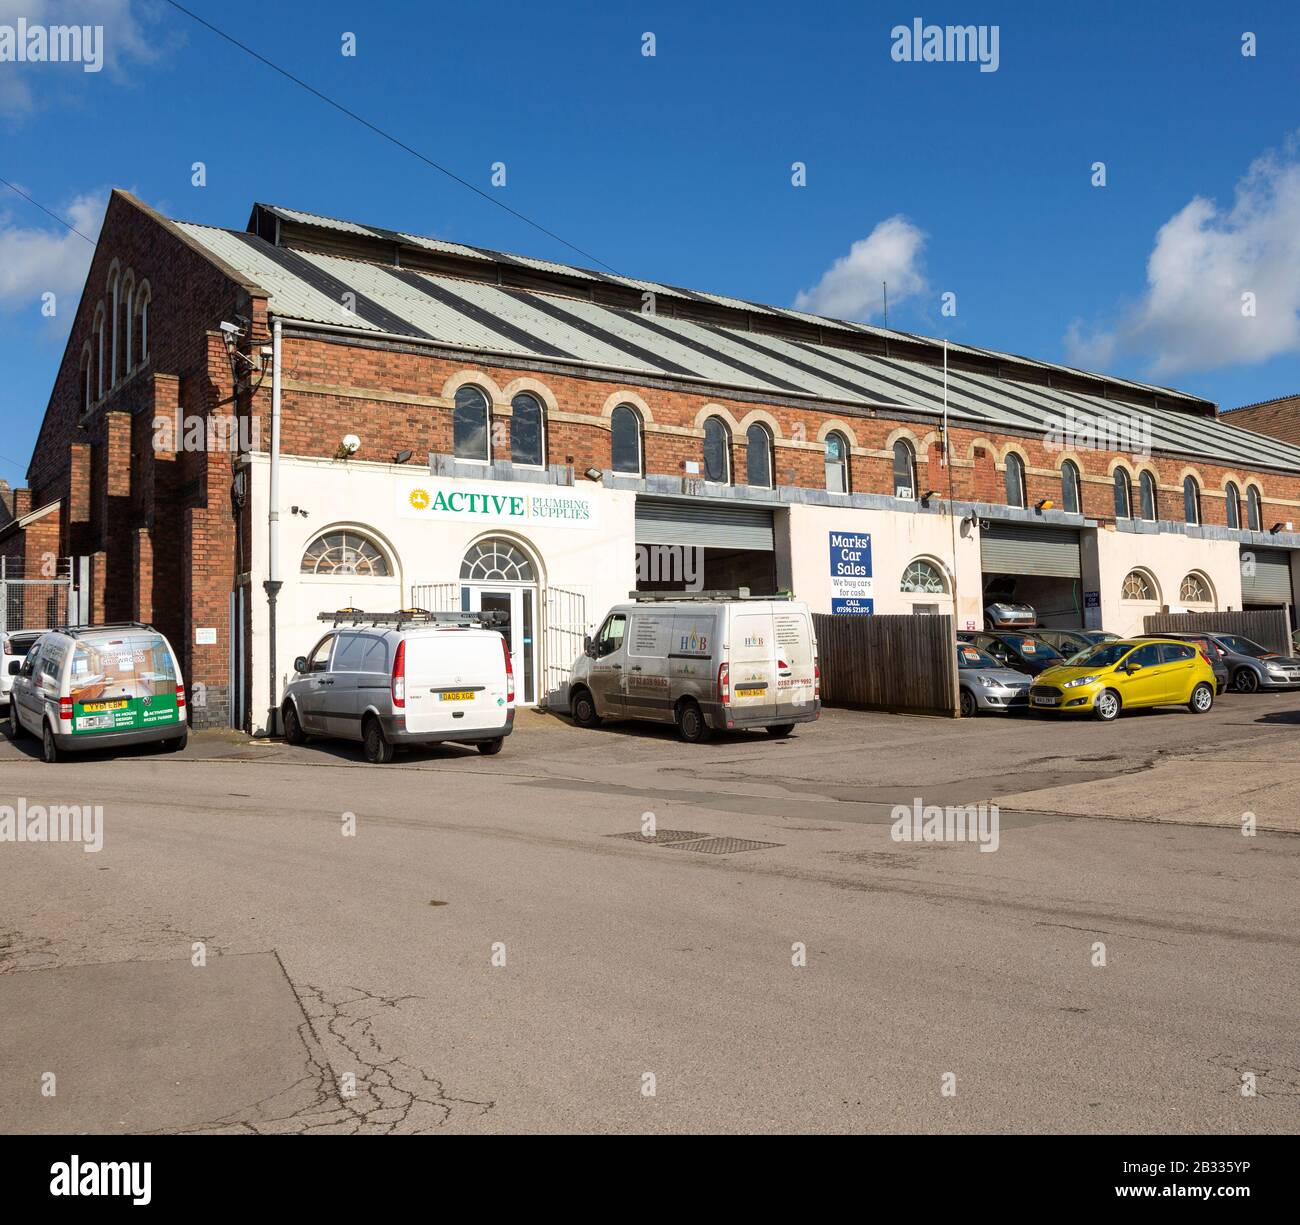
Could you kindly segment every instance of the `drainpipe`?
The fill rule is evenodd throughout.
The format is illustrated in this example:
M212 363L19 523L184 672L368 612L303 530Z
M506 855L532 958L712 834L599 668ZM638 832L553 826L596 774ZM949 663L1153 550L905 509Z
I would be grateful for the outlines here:
M266 729L268 735L279 735L279 709L276 650L277 636L277 597L281 587L279 560L279 504L281 393L281 360L282 326L278 317L273 323L272 390L268 531L268 579L262 584L268 600L269 646L269 705Z

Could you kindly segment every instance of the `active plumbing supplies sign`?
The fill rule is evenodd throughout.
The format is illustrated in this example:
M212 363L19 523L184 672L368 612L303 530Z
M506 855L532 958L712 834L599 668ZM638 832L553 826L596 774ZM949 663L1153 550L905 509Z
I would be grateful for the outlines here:
M870 533L853 533L831 532L829 536L830 548L831 612L836 615L869 615L874 613L871 538Z
M397 482L396 507L398 515L407 518L527 527L593 528L597 527L597 499L588 491L565 487L543 493L512 490L508 484L478 485L459 482L442 482L426 479L418 481Z

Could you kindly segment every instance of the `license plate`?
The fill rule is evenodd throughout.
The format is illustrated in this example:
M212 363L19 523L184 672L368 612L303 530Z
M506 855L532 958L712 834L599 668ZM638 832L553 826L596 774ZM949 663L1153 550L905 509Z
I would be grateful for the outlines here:
M1033 698L1034 705L1045 706L1057 706L1058 699L1051 697L1037 696Z
M109 701L85 703L81 708L87 712L97 712L126 709L130 703L125 699Z
M472 700L474 696L473 691L444 691L439 694L440 701L467 701Z
M112 726L113 722L112 716L105 715L103 716L97 716L79 717L77 720L77 727L82 730L95 729Z
M761 688L750 687L746 688L736 688L736 697L756 697L761 696L765 691Z

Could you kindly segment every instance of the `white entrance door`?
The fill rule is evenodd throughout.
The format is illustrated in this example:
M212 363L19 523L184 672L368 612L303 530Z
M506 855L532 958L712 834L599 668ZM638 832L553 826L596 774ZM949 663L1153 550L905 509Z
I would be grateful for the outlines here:
M535 587L500 584L462 585L462 611L506 612L508 622L499 627L510 649L516 685L516 701L518 705L535 705L537 700L536 670L539 657L537 626L537 591Z

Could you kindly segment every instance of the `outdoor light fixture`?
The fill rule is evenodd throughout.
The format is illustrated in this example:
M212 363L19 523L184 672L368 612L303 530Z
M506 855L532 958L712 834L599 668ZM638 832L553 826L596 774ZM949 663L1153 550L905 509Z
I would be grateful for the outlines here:
M1283 523L1279 522L1272 525L1270 529L1270 534L1278 534L1283 529Z
M584 476L589 480L594 482L602 479L603 475L602 471L593 467L589 467L584 471Z
M934 490L928 490L923 494L919 500L922 505L928 507L931 499L937 495L938 491Z
M1054 502L1049 498L1044 498L1036 504L1036 509L1040 511L1054 508Z
M405 464L412 456L414 452L410 449L403 449L396 454L393 462L397 464Z

